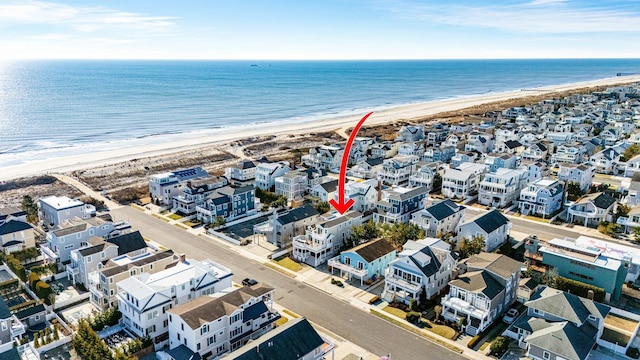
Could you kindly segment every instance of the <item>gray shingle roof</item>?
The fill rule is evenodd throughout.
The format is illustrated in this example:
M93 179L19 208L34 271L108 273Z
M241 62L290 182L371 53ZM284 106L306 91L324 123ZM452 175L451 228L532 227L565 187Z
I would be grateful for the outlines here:
M118 246L118 255L122 255L130 252L142 249L147 247L146 242L138 230L134 232L128 233L115 237L105 240L110 243L114 244Z
M525 341L532 345L569 360L582 360L586 359L596 341L597 329L589 323L579 327L570 322L563 322L553 323L549 326L533 332L532 334L526 337Z
M449 199L444 200L439 202L425 209L428 212L437 220L439 221L453 215L461 210L466 208L464 206L460 206Z
M513 273L519 272L522 265L523 264L504 255L482 252L482 253L474 255L467 259L465 262L468 268L477 270L482 269L486 269L502 278L509 279Z
M364 260L370 263L375 260L379 258L396 250L394 246L389 242L386 239L380 238L355 247L348 251L354 252L361 256Z
M1 294L0 297L0 319L6 319L10 317L11 317L11 312L10 312L8 307L4 300L3 296Z
M616 202L616 199L604 193L593 193L595 194L590 194L582 198L578 203L591 202L598 208L603 209L607 209Z
M505 290L504 286L494 279L488 271L480 271L470 272L462 275L457 279L450 282L450 285L454 286L473 292L481 292L490 299L492 299L503 291Z
M609 313L610 307L585 298L558 290L543 286L531 296L530 300L524 304L528 307L540 310L574 323L583 323L587 320L589 315L602 319Z
M10 220L10 221L4 223L0 225L0 235L4 235L26 230L34 228L29 224L21 221L14 220Z
M488 233L491 233L510 221L498 210L493 210L475 219L474 222L484 230Z
M278 222L283 225L291 223L305 219L314 216L319 215L319 213L310 205L307 204L303 206L289 211L285 215L280 215L277 219Z

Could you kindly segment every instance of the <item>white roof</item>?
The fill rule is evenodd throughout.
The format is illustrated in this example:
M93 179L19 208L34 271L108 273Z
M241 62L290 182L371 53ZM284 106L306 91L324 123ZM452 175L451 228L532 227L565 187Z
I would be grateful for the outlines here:
M533 184L543 187L545 187L553 185L556 181L557 180L547 179L541 179L537 181Z
M72 199L66 196L47 196L49 197L40 198L40 201L58 210L60 210L84 205L84 203L76 199Z

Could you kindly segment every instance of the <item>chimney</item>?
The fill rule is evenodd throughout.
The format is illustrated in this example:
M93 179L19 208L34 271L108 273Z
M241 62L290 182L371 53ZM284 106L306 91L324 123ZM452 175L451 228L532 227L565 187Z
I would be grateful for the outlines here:
M594 291L590 289L587 294L587 298L591 300L594 300Z
M186 255L183 253L179 255L179 262L184 263L186 263Z
M382 186L382 181L380 180L378 180L377 191L377 199L379 202L382 198L382 194L381 192Z

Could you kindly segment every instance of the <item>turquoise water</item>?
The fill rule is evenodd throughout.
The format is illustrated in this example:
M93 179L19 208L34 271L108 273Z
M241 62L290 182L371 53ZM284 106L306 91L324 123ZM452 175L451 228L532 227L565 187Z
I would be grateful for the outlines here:
M640 73L640 59L626 60L455 60L421 61L273 61L266 62L220 61L32 61L0 64L0 166L14 164L29 158L51 155L55 149L66 155L99 145L117 147L120 141L135 142L166 141L190 132L214 132L223 127L286 121L306 121L418 102L613 77L618 73Z

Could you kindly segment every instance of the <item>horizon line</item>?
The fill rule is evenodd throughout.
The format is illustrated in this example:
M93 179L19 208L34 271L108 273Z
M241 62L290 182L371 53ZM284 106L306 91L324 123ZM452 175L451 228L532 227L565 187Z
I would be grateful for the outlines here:
M320 58L316 59L292 58L270 59L266 58L262 59L236 58L14 58L0 59L0 63L4 62L21 61L227 61L260 62L271 61L275 62L294 61L302 62L306 61L315 62L352 61L468 61L466 60L481 61L514 60L640 60L640 57L538 57L488 58L473 58L468 58L346 58L324 59Z

